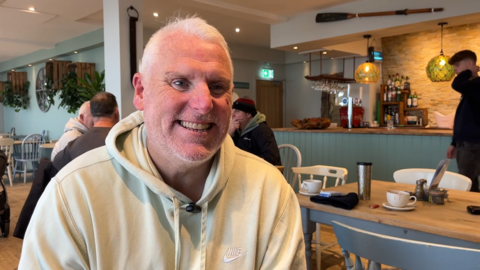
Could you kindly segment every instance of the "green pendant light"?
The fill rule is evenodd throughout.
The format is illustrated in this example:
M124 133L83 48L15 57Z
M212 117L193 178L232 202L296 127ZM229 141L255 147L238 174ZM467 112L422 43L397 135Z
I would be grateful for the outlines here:
M372 83L376 83L378 80L380 76L380 72L378 68L375 64L371 63L367 60L367 62L363 64L360 65L356 70L354 75L356 83L366 83L364 84ZM368 52L369 39L372 35L363 35L365 36L363 37L367 39L367 50Z
M447 24L446 22L442 22L437 25L441 25L441 50L440 55L432 58L429 62L426 68L427 75L432 82L441 82L450 81L455 75L453 66L449 64L450 57L443 54L443 25Z

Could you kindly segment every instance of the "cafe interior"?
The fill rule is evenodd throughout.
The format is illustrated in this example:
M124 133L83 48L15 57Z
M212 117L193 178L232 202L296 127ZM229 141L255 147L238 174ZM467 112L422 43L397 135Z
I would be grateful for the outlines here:
M8 153L8 165L3 178L10 209L9 223L0 217L0 269L16 269L20 257L22 240L12 235L35 176L35 162L49 157L56 142L63 134L65 123L76 115L81 101L72 99L70 93L77 91L68 83L69 75L87 74L95 81L87 86L94 90L111 92L117 97L121 119L134 112L131 73L138 66L145 44L169 16L196 14L217 28L224 36L230 48L234 69L234 94L254 100L258 110L267 116L267 122L274 132L282 159L280 169L295 192L301 208L308 269L360 269L361 264L377 269L472 269L480 264L480 233L476 227L479 221L471 205L480 205L480 194L469 191L472 184L470 179L458 173L456 159L446 159L446 152L452 140L454 114L462 96L450 87L455 74L447 59L457 52L468 49L480 54L480 0L415 0L395 1L373 0L265 1L215 0L92 0L76 1L0 0L0 94L0 148ZM353 208L317 202L313 198L335 198L352 192L358 194L359 201ZM21 157L25 144L36 154L27 159Z

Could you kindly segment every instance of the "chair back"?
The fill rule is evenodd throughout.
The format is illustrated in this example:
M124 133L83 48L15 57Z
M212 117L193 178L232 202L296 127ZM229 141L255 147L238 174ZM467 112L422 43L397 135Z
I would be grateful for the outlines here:
M11 136L11 134L9 133L0 133L0 138L10 138Z
M300 175L296 174L297 173L292 172L291 167L300 167L302 162L301 154L298 148L291 144L282 144L278 146L280 154L281 159L281 163L284 167L283 173L287 182L292 186L290 187L294 188L298 179L299 186L300 190L301 180Z
M313 175L323 176L323 186L322 190L326 188L326 183L328 179L327 177L331 177L336 178L335 185L336 186L345 184L348 176L348 170L344 168L331 166L317 165L316 166L302 167L298 167L292 168L292 172L300 174L310 174L310 179L313 179Z
M22 142L21 149L21 160L26 161L39 161L40 159L40 145L45 143L45 142L42 135L40 134L30 134L25 137Z
M0 138L0 149L4 152L7 157L7 161L10 165L11 161L11 157L13 152L14 146L14 140L11 138Z
M356 269L364 269L357 264L361 264L360 258L366 258L369 264L366 269L374 269L368 267L372 262L375 269L380 269L382 263L383 264L401 269L454 269L458 270L469 269L478 269L480 264L480 250L437 244L426 242L408 240L370 232L349 226L336 221L332 221L332 225L339 244L345 257L347 269L353 269L353 262L350 258L349 252L355 254Z
M411 169L404 169L395 171L393 175L395 182L399 183L416 184L416 180L423 179L427 179L427 185L430 186L435 171L434 169L418 168L413 168ZM451 189L454 190L469 191L472 184L471 180L467 177L457 173L446 171L441 180L439 186L439 188Z

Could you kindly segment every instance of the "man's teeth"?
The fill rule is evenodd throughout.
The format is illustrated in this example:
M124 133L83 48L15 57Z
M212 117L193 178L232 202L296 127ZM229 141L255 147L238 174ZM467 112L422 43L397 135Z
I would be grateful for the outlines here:
M210 124L201 124L193 123L184 121L180 121L181 125L186 128L196 130L207 130L210 126Z

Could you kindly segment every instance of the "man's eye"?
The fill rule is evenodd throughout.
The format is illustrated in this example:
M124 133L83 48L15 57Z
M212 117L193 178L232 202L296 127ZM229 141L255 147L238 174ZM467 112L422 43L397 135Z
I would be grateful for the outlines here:
M224 93L226 88L222 85L212 85L209 87L211 92L215 94L220 94Z
M174 80L173 85L178 87L183 88L187 87L188 85L186 82L182 81L175 81Z

